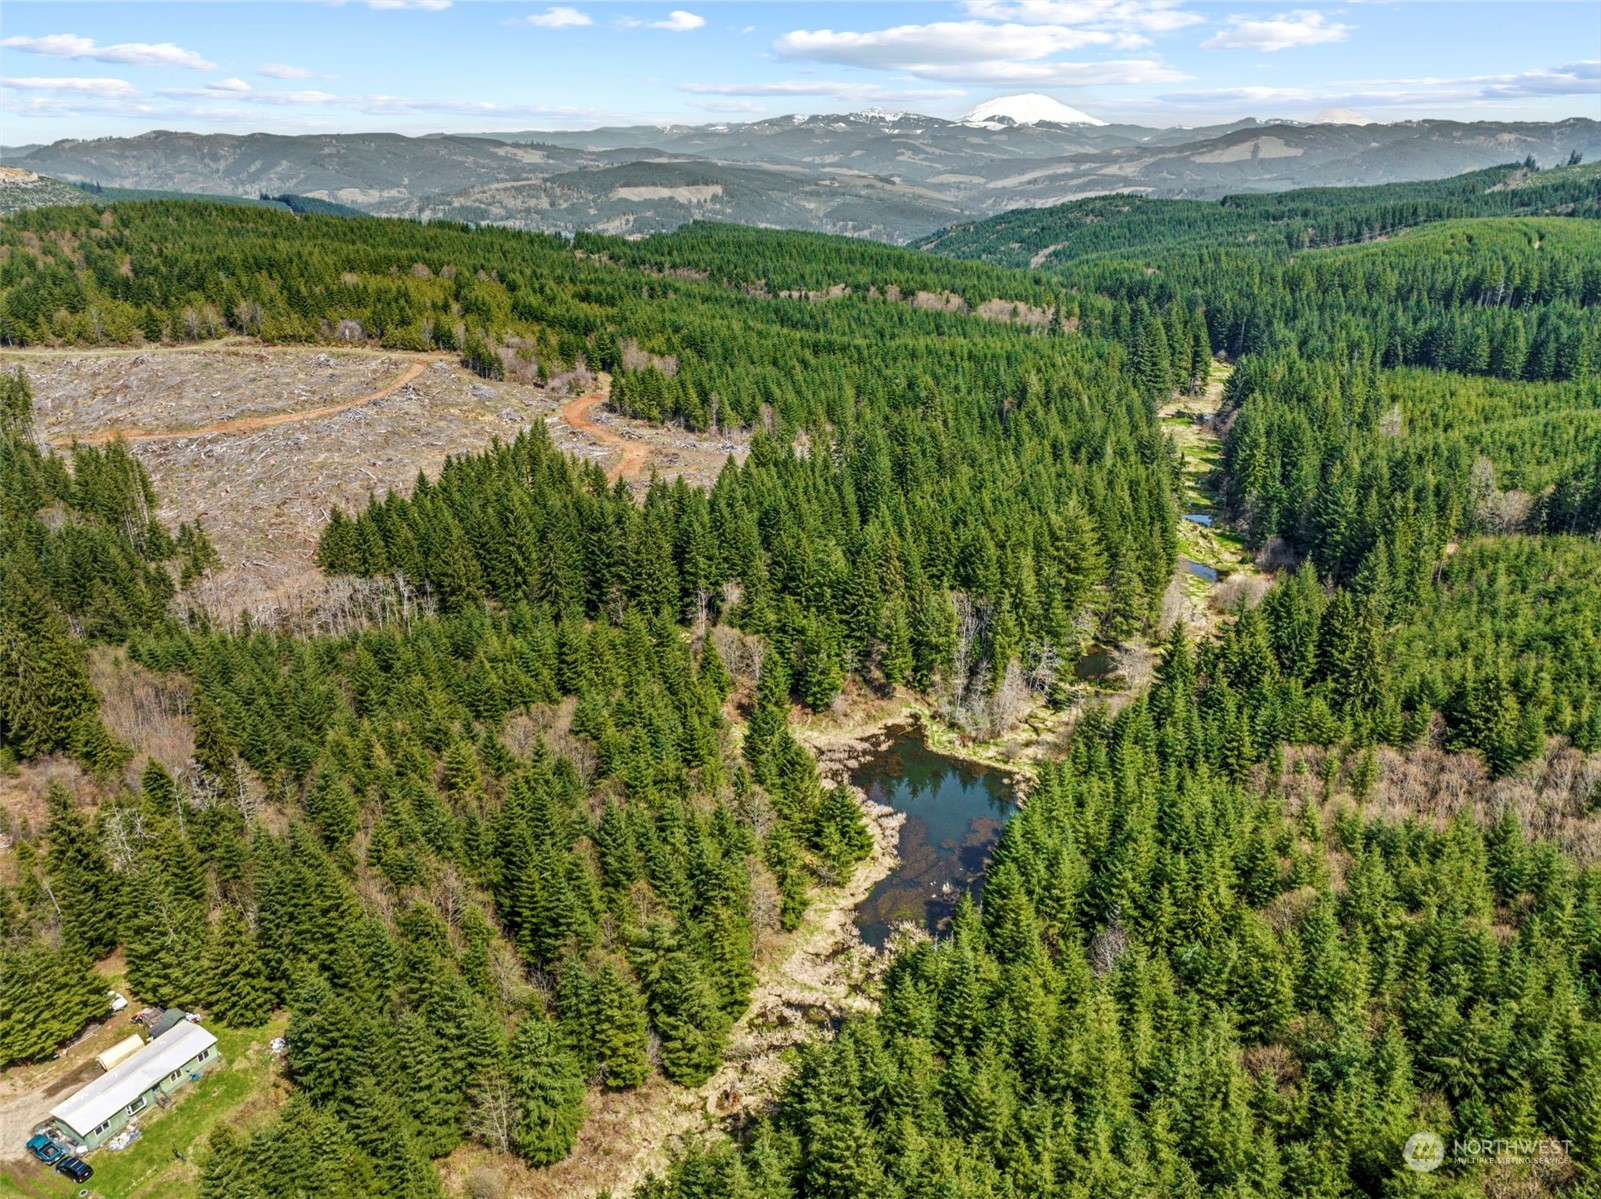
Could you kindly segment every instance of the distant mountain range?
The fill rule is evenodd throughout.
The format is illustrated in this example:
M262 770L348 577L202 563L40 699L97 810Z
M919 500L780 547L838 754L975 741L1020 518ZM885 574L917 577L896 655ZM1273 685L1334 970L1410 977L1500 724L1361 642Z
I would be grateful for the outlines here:
M958 222L1117 191L1160 197L1216 198L1225 194L1433 179L1532 157L1544 166L1564 162L1575 151L1592 160L1601 156L1601 121L1578 118L1552 123L1416 121L1382 126L1250 121L1193 129L1107 124L1043 96L1025 95L989 102L960 120L881 112L785 117L745 123L412 137L389 134L307 135L206 135L158 131L134 137L67 141L3 151L3 161L58 179L116 187L248 196L288 193L333 201L377 214L487 222L534 229L644 234L700 219L835 232L903 243Z

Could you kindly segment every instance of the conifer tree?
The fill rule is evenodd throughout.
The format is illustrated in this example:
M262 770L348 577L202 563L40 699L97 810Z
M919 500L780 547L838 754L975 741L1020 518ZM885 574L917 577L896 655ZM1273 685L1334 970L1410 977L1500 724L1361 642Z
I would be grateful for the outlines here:
M754 706L744 739L744 757L753 777L765 786L774 786L777 778L777 765L774 754L779 736L786 728L789 708L790 674L775 648L770 649L763 658Z
M203 980L202 996L210 1013L230 1028L258 1028L272 1011L266 977L256 950L254 937L242 914L233 905L226 905L212 930L200 968Z
M80 951L68 946L52 950L38 943L26 947L0 949L0 1066L48 1058L56 1048L76 1035L90 1020L107 1012L106 987Z
M562 1046L549 1019L536 1012L525 1018L513 1038L510 1056L517 1120L512 1142L517 1154L531 1165L545 1165L567 1156L585 1116L583 1077L569 1052Z
M805 1157L802 1169L806 1194L825 1199L874 1199L884 1193L885 1181L876 1146L857 1095L852 1093L847 1082L825 1066L823 1078L807 1080L813 1084L805 1106Z
M353 1098L358 1080L371 1072L371 1063L360 1062L358 1041L361 1034L361 1022L351 1003L318 978L292 999L293 1011L287 1033L289 1070L296 1084L312 1102L325 1106Z
M48 851L44 860L60 913L63 940L91 958L107 954L119 939L115 921L122 886L98 837L76 805L72 793L58 780L51 783L46 793Z
M398 1199L437 1199L442 1193L438 1176L413 1134L413 1126L397 1099L368 1079L357 1082L350 1116L345 1122L357 1147L366 1158L379 1184L381 1194Z
M707 980L702 965L680 945L678 935L662 921L652 921L631 948L630 955L644 985L651 1021L659 1038L662 1072L672 1081L691 1086L704 1082L717 1068L730 1023Z
M861 811L847 787L840 785L826 791L813 816L810 837L812 847L824 861L830 864L836 873L842 875L853 865L867 857L872 850L873 840Z
M10 746L19 757L28 758L70 747L81 723L98 721L99 700L90 682L82 648L36 582L30 582L31 569L16 557L0 558L0 745Z
M703 690L710 699L713 709L719 709L731 690L731 681L721 656L713 642L708 638L703 645L697 667L697 678Z
M591 1010L588 1019L594 1059L608 1086L623 1088L638 1086L648 1074L645 1008L637 987L613 961L604 958L592 974Z
M201 1199L262 1199L263 1193L251 1157L250 1138L230 1122L225 1120L216 1122L208 1138L205 1153L200 1160L200 1176L198 1192Z
M780 894L780 923L787 931L798 927L808 905L807 883L801 858L793 836L783 822L776 822L763 844L763 857L778 886Z
M224 713L214 701L202 690L197 690L193 700L192 711L194 730L194 758L224 795L236 792L239 785L238 766L238 745Z
M202 578L220 564L220 557L210 540L201 522L198 518L191 524L180 524L175 543L180 561L180 587L186 587L196 580Z
M887 681L893 684L907 683L912 677L913 668L911 624L903 597L897 592L885 607L878 636L883 648L881 667Z
M181 800L176 782L162 764L155 757L150 757L141 775L141 795L147 807L154 813L167 817L175 815Z
M395 1050L401 1068L399 1097L411 1122L417 1147L426 1158L437 1158L448 1154L460 1142L466 1113L466 1094L459 1072L450 1069L434 1032L419 1012L407 1012L395 1022ZM428 963L430 973L447 968L443 962Z

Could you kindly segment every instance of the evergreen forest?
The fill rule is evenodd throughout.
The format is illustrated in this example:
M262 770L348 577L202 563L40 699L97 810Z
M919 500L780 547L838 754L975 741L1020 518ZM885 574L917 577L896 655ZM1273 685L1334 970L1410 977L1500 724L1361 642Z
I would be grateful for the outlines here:
M83 782L51 784L39 818L1 817L15 844L0 895L0 1063L43 1061L105 1008L95 963L119 950L137 994L249 1030L286 1011L285 1098L265 1120L217 1129L199 1167L199 1199L422 1199L447 1193L437 1162L470 1143L540 1168L568 1156L592 1107L642 1086L702 1087L717 1071L758 979L759 953L874 852L873 833L849 787L827 785L796 724L874 694L915 699L982 744L1005 697L1076 717L1060 752L1037 767L972 896L940 935L897 940L871 1006L792 1051L779 1093L713 1134L680 1145L640 1199L985 1199L1106 1196L1583 1195L1601 1186L1601 233L1594 168L1504 168L1455 180L1192 203L1107 196L946 232L922 250L703 223L635 242L161 199L34 210L0 220L0 342L12 347L174 345L223 337L450 352L486 378L606 371L620 413L693 431L742 429L752 447L705 488L655 478L636 490L560 450L540 423L316 529L324 574L408 581L429 602L320 637L208 620L187 590L218 562L201 523L165 528L150 478L129 446L44 448L25 371L0 376L0 768L10 774L73 758ZM1226 380L1215 416L1214 519L1242 539L1257 585L1200 631L1170 619L1187 464L1157 414ZM194 753L177 774L109 732L95 680L110 662L182 689ZM1523 781L1530 801L1397 811L1380 772L1414 760L1471 763L1486 790ZM1151 683L1088 697L1072 666L1091 646L1143 647L1156 663ZM1435 1174L1409 1169L1402 1146L1420 1129L1440 1134L1449 1155ZM1450 1154L1480 1140L1560 1145L1539 1159Z

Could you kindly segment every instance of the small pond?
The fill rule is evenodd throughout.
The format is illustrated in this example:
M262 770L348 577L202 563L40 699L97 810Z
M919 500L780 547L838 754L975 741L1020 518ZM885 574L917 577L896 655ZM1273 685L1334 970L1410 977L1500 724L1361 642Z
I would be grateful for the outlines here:
M1189 573L1209 583L1216 583L1219 579L1219 573L1217 569L1209 565L1188 559L1181 559L1183 567Z
M1077 679L1084 681L1103 678L1115 672L1117 668L1117 662L1113 651L1109 648L1092 646L1074 665L1074 674Z
M1012 792L1001 773L948 757L929 749L919 729L907 729L898 734L888 747L852 771L852 781L874 801L907 813L899 841L900 862L892 873L878 883L858 908L855 919L865 943L882 947L897 921L913 921L937 933L949 919L962 895L970 890L977 893L988 856L1014 806Z

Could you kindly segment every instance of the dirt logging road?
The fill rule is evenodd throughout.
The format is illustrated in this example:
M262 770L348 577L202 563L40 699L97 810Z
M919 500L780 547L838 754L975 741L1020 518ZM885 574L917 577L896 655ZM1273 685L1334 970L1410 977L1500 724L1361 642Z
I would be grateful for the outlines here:
M120 438L129 442L145 442L189 438L213 434L247 433L301 421L319 419L386 398L400 388L420 377L429 360L421 360L412 363L406 370L379 390L354 398L312 408L294 410L257 416L236 418L199 426L173 430L145 430L114 428L105 431L56 440L53 444L66 447L74 442L91 445L105 444Z
M149 473L159 498L158 517L170 527L201 519L223 562L189 598L223 622L248 611L260 624L299 619L325 601L326 583L314 563L317 536L333 506L359 512L373 495L408 494L420 472L434 479L451 456L477 453L536 424L547 429L556 447L635 487L653 472L711 487L729 459L742 460L749 442L739 431L710 434L625 418L610 411L611 381L603 372L574 395L525 375L486 381L462 365L456 355L323 346L279 346L240 342L121 350L0 349L0 371L25 370L33 393L36 426L44 443L69 452L73 443L99 447L123 438Z
M233 418L200 425L174 429L145 429L116 427L54 440L52 444L64 448L72 444L101 445L120 439L132 443L187 439L209 435L251 433L292 423L322 419L387 398L402 387L417 380L432 359L413 361L405 370L381 388L367 394L319 406L253 416ZM591 412L609 399L609 381L603 377L601 388L569 400L560 410L562 421L602 446L619 451L621 459L607 470L610 482L640 477L651 452L649 445L623 437L613 429L592 419Z
M561 419L570 427L587 435L602 445L620 450L622 458L608 470L608 480L615 483L619 478L632 479L641 474L650 453L649 445L623 438L613 430L591 419L591 412L609 399L609 387L603 384L602 389L586 393L570 401L561 408Z

